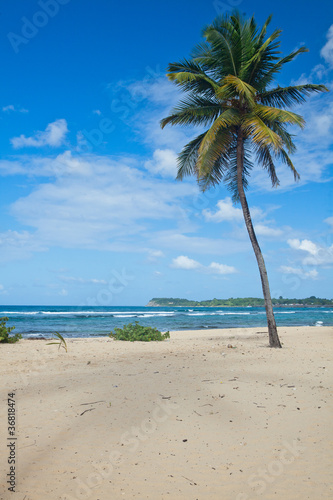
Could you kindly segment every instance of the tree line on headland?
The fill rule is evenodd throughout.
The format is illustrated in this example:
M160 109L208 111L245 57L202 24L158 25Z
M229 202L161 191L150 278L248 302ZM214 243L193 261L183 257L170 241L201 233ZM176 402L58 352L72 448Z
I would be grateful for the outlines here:
M198 301L178 298L152 298L147 305L149 307L245 307L249 306L256 307L260 307L265 305L263 298L246 297L244 298L237 298L219 299L215 298L211 300ZM302 299L298 299L294 298L290 299L281 297L277 298L272 298L273 305L278 307L295 306L305 307L314 306L326 306L333 307L333 299L319 298L312 296Z

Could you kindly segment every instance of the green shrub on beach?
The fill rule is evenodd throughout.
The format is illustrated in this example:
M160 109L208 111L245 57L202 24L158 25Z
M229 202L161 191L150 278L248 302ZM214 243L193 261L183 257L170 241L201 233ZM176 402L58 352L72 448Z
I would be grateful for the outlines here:
M9 318L7 317L1 317L0 320L0 343L14 343L18 341L22 338L22 335L18 333L12 336L9 335L11 331L15 329L15 326L10 327L6 326L6 322L7 322Z
M150 341L162 341L170 337L169 331L163 334L155 328L143 326L136 321L135 320L135 324L130 323L126 325L121 329L116 327L113 332L111 332L109 336L115 340L130 341L132 342L137 341L149 342Z

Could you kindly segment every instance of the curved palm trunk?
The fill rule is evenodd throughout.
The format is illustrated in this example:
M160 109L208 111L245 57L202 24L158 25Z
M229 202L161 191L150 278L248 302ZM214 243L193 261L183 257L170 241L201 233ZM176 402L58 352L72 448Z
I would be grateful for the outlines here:
M237 182L238 192L243 212L245 223L250 239L258 264L264 298L268 326L269 340L269 345L272 347L282 347L279 339L272 304L268 279L265 263L253 226L247 201L243 186L242 176L244 160L244 146L242 133L239 130L237 141Z

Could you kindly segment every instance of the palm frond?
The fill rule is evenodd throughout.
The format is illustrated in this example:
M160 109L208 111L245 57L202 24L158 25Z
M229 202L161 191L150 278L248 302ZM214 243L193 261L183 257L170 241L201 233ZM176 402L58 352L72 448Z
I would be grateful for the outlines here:
M174 82L177 85L181 87L184 92L194 92L209 97L214 97L215 91L218 87L217 83L205 73L201 66L193 61L184 60L176 63L169 63L167 76L169 80Z
M232 196L234 204L239 202L238 179L237 151L237 141L236 137L229 152L229 163L227 172L224 178L225 183ZM252 161L250 160L251 156L251 152L250 145L246 139L243 146L244 152L244 156L242 170L242 183L244 190L248 190L248 178L253 167Z
M222 110L221 105L211 99L194 95L190 95L187 99L181 100L177 106L171 111L171 115L161 120L160 122L162 129L168 124L175 125L207 125L214 121L220 114Z
M62 335L58 332L54 332L53 335L53 340L57 339L60 341L56 342L50 342L45 345L56 345L60 346L57 348L60 350L61 347L65 349L66 353L68 352L67 344L65 340Z
M212 158L209 169L202 170L197 172L197 177L199 188L203 192L210 188L210 187L214 187L224 180L226 175L228 175L230 164L230 157L233 147L234 142L234 137L230 136L228 138L228 144L225 143L225 146L223 150L219 155L215 155L216 159ZM214 145L218 147L218 144Z
M198 169L200 175L210 169L210 165L216 162L218 158L218 155L222 155L223 149L228 149L230 144L233 127L239 123L239 114L236 110L228 109L221 114L214 122L205 135L198 151L199 155L197 163ZM220 145L216 143L220 141Z
M267 28L270 23L272 19L273 15L271 14L266 20L262 27L259 34L258 35L255 39L255 42L257 47L261 47L263 43L265 36L266 36Z
M255 151L257 160L259 165L260 165L267 170L272 183L272 186L275 187L279 185L279 180L277 176L273 159L271 153L270 148L265 146L259 146L261 147L257 147Z
M245 131L247 137L251 137L251 138L255 145L260 145L272 147L276 152L279 150L282 145L282 141L278 134L269 127L264 122L260 117L253 113L250 113L244 117L242 129Z
M297 125L303 128L305 124L305 120L302 116L297 114L290 111L285 110L269 106L261 105L258 104L254 107L253 112L264 121L270 124L277 122L288 123L288 124Z
M245 99L248 105L253 106L254 104L254 99L256 91L253 87L236 76L230 75L224 78L223 84L216 92L216 96L223 99L225 95L234 96L240 96Z
M300 179L300 175L294 166L291 160L288 155L285 151L284 149L281 149L279 153L279 156L282 161L290 168L294 175L294 180L297 181Z
M320 84L319 85L313 84L305 84L296 86L280 87L261 93L259 97L261 102L266 105L270 105L284 107L290 107L294 105L300 104L304 102L306 97L308 97L311 93L328 92L328 88L324 85Z
M188 143L183 149L179 155L177 160L178 166L177 180L183 180L184 177L195 174L197 170L196 166L198 157L198 150L200 146L201 142L205 135L205 133L201 134L193 140Z
M291 154L295 153L296 149L296 147L294 143L293 144L293 139L294 135L289 133L286 129L286 126L282 123L276 122L274 122L270 124L270 128L275 132L278 134L282 141L283 145L287 150L289 154Z
M305 53L309 50L303 46L284 57L279 59L275 64L271 65L270 69L261 77L260 82L260 90L266 89L271 83L274 79L276 74L280 71L285 64L292 61L295 57L301 53Z
M263 43L256 47L256 51L251 59L247 61L246 69L248 70L248 82L253 84L255 82L258 71L258 67L260 70L268 58L271 63L273 54L280 45L279 41L273 44L273 42L281 35L281 30L275 30L269 38Z
M207 41L211 46L214 53L218 52L220 65L225 70L226 74L230 74L237 75L237 71L233 52L231 43L230 42L230 32L233 31L233 27L222 19L214 24L210 26L204 31L204 35Z

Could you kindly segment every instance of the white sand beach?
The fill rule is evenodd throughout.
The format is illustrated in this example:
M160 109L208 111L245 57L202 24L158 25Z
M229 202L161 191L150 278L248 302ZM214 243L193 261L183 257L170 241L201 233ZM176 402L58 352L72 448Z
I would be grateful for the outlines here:
M259 498L267 500L333 499L332 480L332 378L331 368L333 341L332 328L324 327L279 328L283 349L268 349L267 329L262 328L172 332L169 341L149 343L127 343L104 338L68 340L68 353L42 340L22 340L16 344L0 346L1 366L1 384L0 467L1 473L0 496L1 500L95 500L122 499L251 500ZM8 472L7 394L13 392L16 409L16 450L15 493L9 492L6 476Z

